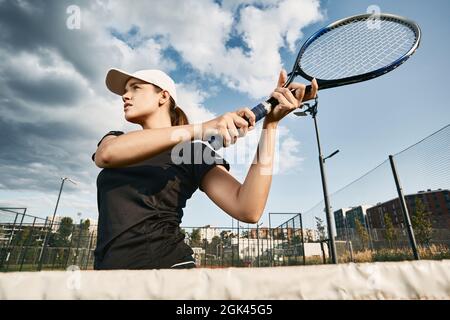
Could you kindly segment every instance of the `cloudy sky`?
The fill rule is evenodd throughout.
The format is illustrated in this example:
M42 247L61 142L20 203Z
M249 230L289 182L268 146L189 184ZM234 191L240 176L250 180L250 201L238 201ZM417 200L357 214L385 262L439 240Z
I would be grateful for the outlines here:
M368 83L322 92L319 118L324 154L340 149L340 153L327 163L330 191L336 190L360 176L386 159L389 154L395 153L449 123L450 114L447 104L450 94L447 77L440 70L449 70L447 38L450 30L450 23L447 18L450 6L446 0L438 0L427 3L420 1L378 1L352 0L340 1L298 0L221 0L112 1L0 0L0 207L27 207L30 214L44 217L53 213L62 176L69 177L78 183L65 185L58 211L59 215L97 219L96 180L99 170L90 159L99 139L110 130L139 130L124 120L120 98L107 91L104 82L107 69L116 67L131 71L148 68L162 69L171 75L177 83L179 103L195 124L243 106L252 107L271 93L281 68L290 69L297 49L304 39L319 28L343 17L366 12L372 4L384 11L407 16L420 24L424 33L424 40L418 54L396 72ZM278 135L276 168L269 200L262 221L267 224L267 212L291 212L306 211L322 199L315 137L311 119L291 115L282 122ZM231 219L198 190L186 207L183 225L188 226L211 225L226 226L231 224ZM232 163L232 173L242 182L254 154L258 135L257 130L235 146L222 151L224 157Z

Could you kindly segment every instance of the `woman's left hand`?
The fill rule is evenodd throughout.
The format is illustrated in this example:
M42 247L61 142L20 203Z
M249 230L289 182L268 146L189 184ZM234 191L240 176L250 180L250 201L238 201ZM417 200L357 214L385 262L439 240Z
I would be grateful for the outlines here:
M265 119L266 122L277 123L283 118L294 110L300 107L302 101L309 100L315 98L318 90L318 84L314 78L311 83L312 90L305 95L305 90L306 86L304 84L292 82L287 88L282 88L287 79L287 74L285 70L282 70L279 77L277 87L271 96L277 99L279 103L276 107L274 107L270 113L268 113ZM296 89L294 94L290 91L293 89Z

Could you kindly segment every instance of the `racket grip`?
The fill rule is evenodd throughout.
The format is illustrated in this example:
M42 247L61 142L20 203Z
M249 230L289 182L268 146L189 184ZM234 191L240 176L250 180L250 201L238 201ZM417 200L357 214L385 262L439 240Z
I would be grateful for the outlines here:
M257 122L265 117L272 109L274 107L278 104L278 100L276 98L272 97L266 101L259 104L250 110L255 114L256 120L255 122ZM220 149L223 145L223 141L220 139L216 139L216 136L211 136L208 141L211 146L216 150ZM307 85L305 89L305 93L309 93L312 89L311 85ZM248 123L250 127L250 122L248 118L245 115L244 118ZM290 91L294 94L295 90L296 89L294 89Z
M277 99L273 97L272 97L265 102L259 104L252 109L251 110L255 115L256 119L256 123L257 122L266 116L271 110L274 107L279 103ZM305 89L305 94L310 93L312 89L311 85L307 85ZM249 119L248 118L244 116L244 118L249 124L250 125ZM294 95L296 89L292 89L291 91Z
M272 97L268 100L259 104L250 110L255 114L256 119L255 123L256 122L264 118L267 114L272 108L274 106L278 103L278 101ZM223 147L223 143L222 139L216 139L216 136L211 136L208 141L211 146L212 146L214 150L217 150ZM246 116L243 117L248 123L250 127L250 121Z

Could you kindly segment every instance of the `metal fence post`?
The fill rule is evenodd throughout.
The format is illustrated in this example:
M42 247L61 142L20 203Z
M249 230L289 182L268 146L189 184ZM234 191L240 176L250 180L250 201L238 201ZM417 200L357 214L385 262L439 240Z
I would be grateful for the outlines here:
M271 215L269 212L269 236L270 254L270 266L273 267L273 233L271 225Z
M10 238L6 244L6 245L4 248L2 258L0 265L0 267L3 267L4 263L9 260L9 254L10 246L14 232L15 226L19 213L17 211L16 214L13 224L11 233Z
M77 265L78 261L78 259L80 243L82 235L82 219L80 220L79 231L77 245L75 260L74 266L75 265Z
M24 250L20 266L19 271L22 271L23 265L26 258L26 255L28 251L28 249L31 243L34 231L35 224L36 220L36 217L34 217L33 221L27 242L25 248L25 252Z
M6 271L8 271L10 262L11 251L15 250L13 248L15 242L16 244L16 237L14 237L14 233L15 225L12 230L12 234L10 240L10 242L8 250L8 255L6 263ZM19 234L21 226L22 226L25 215L23 212L21 220L19 225L17 234ZM17 219L17 216L16 217Z
M300 223L301 235L301 239L303 255L303 264L306 265L306 256L304 240L303 228L302 215L303 214L299 213Z
M419 261L420 259L415 238L414 233L412 226L410 217L404 196L402 187L399 178L396 168L394 160L392 155L389 155L389 158L398 194L401 206L402 212L403 212L406 225L408 233L410 244L413 251L414 258Z
M93 240L93 237L94 233L92 233L94 232L90 233L89 238L89 244L87 258L85 266L85 270L87 270L90 258L91 249Z
M68 253L65 265L65 269L67 269L67 265L69 261L70 257L70 253L72 245L74 232L75 232L75 225L72 226L72 231L71 238L68 250Z

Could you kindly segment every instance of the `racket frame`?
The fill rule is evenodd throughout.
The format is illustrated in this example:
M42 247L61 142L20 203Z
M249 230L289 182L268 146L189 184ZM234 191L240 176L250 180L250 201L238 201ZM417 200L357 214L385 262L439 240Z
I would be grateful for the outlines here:
M317 39L326 33L342 25L355 21L374 17L374 19L387 20L392 20L403 23L413 30L416 36L416 41L409 51L401 57L388 65L370 72L359 75L332 80L329 80L316 78L320 90L323 89L331 88L369 80L385 74L393 70L402 64L411 57L412 54L416 51L420 44L421 36L421 29L414 21L397 15L385 13L380 13L379 15L367 14L354 15L334 22L318 31L308 38L301 48L297 56L294 66L293 71L288 75L289 77L284 85L286 87L292 82L295 77L299 75L305 79L311 81L314 77L303 71L300 65L301 58L309 46Z

